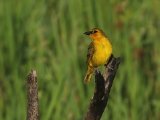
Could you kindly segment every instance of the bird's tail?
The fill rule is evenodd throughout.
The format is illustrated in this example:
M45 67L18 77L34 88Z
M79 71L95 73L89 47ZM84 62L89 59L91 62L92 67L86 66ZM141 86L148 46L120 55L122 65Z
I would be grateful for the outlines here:
M86 83L90 82L93 72L94 72L94 68L92 67L88 67L84 80L84 83Z

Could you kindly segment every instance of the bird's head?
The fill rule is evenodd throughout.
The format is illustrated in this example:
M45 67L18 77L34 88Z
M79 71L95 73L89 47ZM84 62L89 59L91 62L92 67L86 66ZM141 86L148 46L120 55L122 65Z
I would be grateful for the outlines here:
M89 36L92 40L95 40L105 36L102 30L98 28L94 28L90 30L84 33L84 34Z

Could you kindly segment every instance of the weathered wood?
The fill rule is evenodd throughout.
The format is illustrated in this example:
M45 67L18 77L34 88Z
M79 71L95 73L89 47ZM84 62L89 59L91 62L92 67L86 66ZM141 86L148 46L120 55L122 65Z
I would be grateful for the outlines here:
M108 101L109 97L109 95L113 82L115 76L119 65L120 63L120 58L116 58L112 56L109 61L105 67L105 71L103 76L100 72L96 71L95 74L95 89L93 97L91 100L87 113L85 117L85 120L100 120L101 117L104 111Z
M27 98L28 102L27 109L27 120L38 120L39 113L38 112L38 91L37 78L37 74L35 70L32 70L29 74L27 78Z

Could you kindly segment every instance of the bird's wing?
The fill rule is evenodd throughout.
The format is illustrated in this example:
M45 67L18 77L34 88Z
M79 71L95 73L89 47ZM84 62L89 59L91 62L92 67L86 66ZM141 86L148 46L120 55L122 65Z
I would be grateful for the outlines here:
M95 51L95 49L93 43L90 43L88 47L87 60L87 64L90 65L91 64L91 60Z

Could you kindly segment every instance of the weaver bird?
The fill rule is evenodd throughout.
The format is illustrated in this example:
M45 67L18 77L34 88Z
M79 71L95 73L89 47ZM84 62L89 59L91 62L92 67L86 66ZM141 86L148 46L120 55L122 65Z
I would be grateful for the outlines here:
M84 79L84 82L87 83L91 80L92 75L96 67L97 68L98 66L105 65L107 63L108 63L110 56L111 58L112 52L112 46L109 40L101 29L95 28L91 29L91 30L84 33L85 35L89 36L90 39L91 37L92 42L89 44L87 56L87 70L86 75Z

